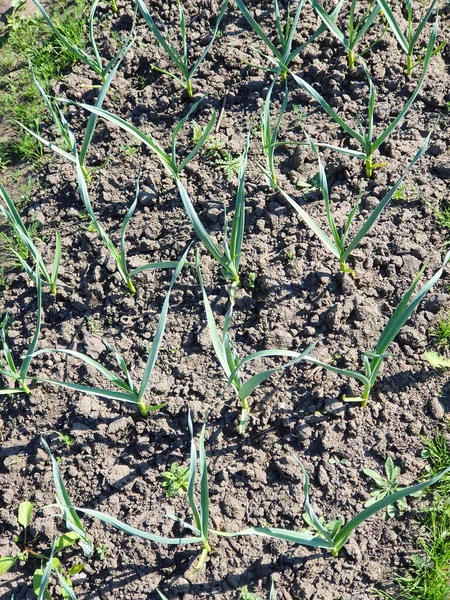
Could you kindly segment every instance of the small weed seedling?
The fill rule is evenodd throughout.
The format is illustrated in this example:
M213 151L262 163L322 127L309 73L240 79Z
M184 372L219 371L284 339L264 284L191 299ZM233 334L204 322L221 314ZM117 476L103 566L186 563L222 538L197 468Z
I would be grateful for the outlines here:
M0 557L0 575L12 569L19 562L26 562L32 558L41 560L41 566L34 571L33 578L33 589L37 597L44 600L52 600L47 589L52 571L57 576L60 594L64 600L76 598L73 592L72 577L82 571L84 567L83 563L76 564L66 571L60 560L62 551L72 546L80 540L80 536L72 531L54 539L49 557L36 549L37 539L27 539L27 533L32 521L32 515L34 506L33 502L25 501L20 504L18 511L18 521L23 533L13 540L21 549L17 554Z
M177 4L179 16L179 25L182 43L182 53L175 47L166 29L162 34L145 5L143 0L136 0L139 9L147 24L160 45L168 55L181 74L181 78L177 75L169 71L160 68L155 65L151 65L153 69L171 77L186 89L188 97L192 98L193 94L192 79L195 73L207 55L218 33L220 24L226 11L228 4L228 0L224 1L220 9L213 32L209 41L202 53L192 67L189 67L188 44L186 32L186 24L184 10L180 0L177 0Z
M247 586L243 586L241 590L240 591L240 600L260 600L262 599L251 592L250 592Z
M355 16L357 0L351 0L349 17L348 32L348 38L336 24L335 20L331 19L322 6L317 0L309 0L315 11L324 24L337 39L343 44L347 51L347 58L349 70L354 68L357 56L363 56L369 52L378 42L384 34L385 29L382 34L368 47L362 51L356 52L356 48L364 35L365 35L374 22L380 11L380 7L374 0L370 3L368 8L357 22Z
M317 147L307 134L308 141L318 160L319 171L318 186L321 191L324 202L328 226L331 233L331 239L320 226L315 219L308 214L298 203L282 190L278 188L281 193L302 219L319 238L325 246L339 261L341 272L355 274L352 268L348 266L347 262L352 253L376 222L381 213L391 200L409 171L424 153L427 149L431 134L430 134L402 175L380 202L376 206L365 222L349 243L347 241L350 228L359 208L361 196L360 196L349 214L343 227L339 229L335 222L331 208L329 188L324 166L320 158Z
M436 215L439 225L444 228L450 230L450 204L446 201L440 212L432 208L434 214Z
M80 384L35 377L36 381L42 381L99 397L116 400L133 404L138 408L142 416L148 416L150 412L160 409L165 404L150 405L146 403L145 396L159 352L165 329L171 292L179 274L186 262L186 257L190 247L189 246L178 263L171 280L160 316L158 326L148 356L144 372L140 386L136 386L132 379L131 374L122 356L117 352L105 340L103 343L115 357L119 370L119 374L108 369L85 354L67 349L46 348L35 352L33 356L44 353L63 353L79 359L87 365L93 368L101 375L119 389L120 391L91 387Z
M414 536L417 550L411 557L411 564L406 574L395 575L393 579L396 585L395 597L385 592L377 591L377 597L387 600L446 600L450 593L449 567L450 559L450 538L448 534L450 527L450 506L448 502L448 495L450 491L450 478L447 472L439 481L430 494L432 502L421 513L413 525ZM422 453L422 457L428 460L427 471L427 477L440 473L450 465L450 455L446 439L446 432L438 433L433 438L422 438L425 448Z
M406 0L405 5L407 17L407 31L406 36L403 32L398 18L394 15L389 2L386 0L377 0L379 6L382 10L383 14L392 30L400 46L407 56L406 72L409 79L413 69L424 62L424 58L419 58L414 63L414 55L415 47L424 28L437 8L437 0L433 1L426 12L420 16L418 27L414 31L414 24L415 18L412 0ZM446 42L444 41L432 52L432 56L436 54L445 46Z
M19 387L9 387L5 389L0 389L0 395L7 395L22 392L30 395L30 389L27 384L27 380L32 378L28 374L29 369L39 336L41 327L42 298L40 277L36 273L37 291L37 313L36 328L29 347L19 367L15 361L6 339L6 333L9 320L7 313L0 325L0 342L3 355L0 359L0 374L8 380L13 381Z
M344 396L344 401L361 402L364 407L369 399L371 390L375 383L383 362L389 355L388 351L389 347L403 326L415 310L426 294L440 278L450 257L450 251L445 256L442 266L422 287L412 300L410 300L426 267L424 266L414 280L381 333L374 351L363 353L362 358L365 369L365 374L345 369L339 368L318 360L308 355L304 357L305 361L322 367L327 370L355 379L364 385L363 395L349 398Z
M392 458L388 455L384 467L386 478L375 471L367 467L363 469L363 473L375 482L376 488L370 494L371 498L365 503L365 507L369 507L376 502L398 491L400 487L397 481L400 474L400 467L394 465ZM396 516L396 507L400 513L408 509L408 505L405 498L401 498L397 502L386 507L385 514L386 518ZM415 497L420 496L421 492L411 495Z
M450 358L440 355L436 352L430 352L425 352L423 356L424 360L426 360L429 364L435 368L440 369L446 369L450 368Z
M173 497L181 495L183 493L188 491L189 477L189 467L180 466L178 462L174 462L170 465L170 469L163 474L163 481L162 485L165 489L167 497Z
M333 120L352 138L361 145L363 152L318 142L317 146L332 148L337 151L363 160L365 164L366 177L371 177L374 169L386 165L373 162L373 155L401 122L415 100L421 89L426 76L431 59L434 54L433 50L437 36L438 26L438 17L436 19L426 52L421 75L412 94L392 122L374 140L374 115L376 98L374 85L366 66L362 63L369 85L369 96L367 124L365 130L359 131L348 125L313 87L303 79L291 72L292 77L299 86L313 97Z
M448 313L439 319L436 325L431 334L436 340L439 345L444 346L450 346L450 313Z
M241 160L241 156L233 156L225 147L224 143L219 138L207 138L204 144L202 153L206 155L212 159L215 165L221 169L225 175L228 181L232 180L235 174L238 174ZM194 144L197 144L204 134L205 128L194 121L192 122L193 130L192 139Z

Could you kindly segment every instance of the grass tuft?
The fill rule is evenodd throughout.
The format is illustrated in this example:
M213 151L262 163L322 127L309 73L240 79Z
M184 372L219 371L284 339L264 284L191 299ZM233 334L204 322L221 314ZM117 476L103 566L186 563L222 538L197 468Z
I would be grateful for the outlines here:
M36 76L47 90L56 81L60 79L60 74L76 62L74 58L49 31L48 27L40 16L24 17L19 11L9 19L6 32L0 42L0 114L19 121L32 130L37 132L41 123L46 119L46 109L29 69L30 62ZM76 0L68 9L66 1L56 0L52 3L53 10L59 17L59 29L78 46L85 46L87 17L85 13L86 6L84 0ZM7 165L23 159L33 161L42 159L42 148L29 133L6 133L0 139L0 165Z

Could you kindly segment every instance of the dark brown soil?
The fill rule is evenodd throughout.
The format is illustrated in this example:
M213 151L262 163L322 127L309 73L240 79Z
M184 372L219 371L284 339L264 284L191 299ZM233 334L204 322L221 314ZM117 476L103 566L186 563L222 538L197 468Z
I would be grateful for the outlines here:
M295 529L303 527L301 474L291 454L296 453L310 475L313 504L322 516L350 518L363 508L372 486L361 470L366 466L381 472L388 454L402 469L401 484L410 484L424 475L420 435L428 435L444 425L450 404L448 377L431 369L421 356L435 344L429 332L449 305L448 271L426 298L394 343L366 408L342 403L342 394L359 391L355 383L301 363L274 376L255 393L247 435L238 435L239 402L230 391L223 396L223 374L211 348L196 271L184 268L173 291L166 333L147 396L149 403L166 402L166 407L144 419L129 406L35 382L30 396L16 395L2 400L0 483L0 555L16 553L17 507L26 498L40 509L54 500L50 461L38 442L41 434L50 442L74 504L103 511L147 531L170 536L180 534L179 525L165 518L166 513L189 518L187 498L166 499L161 476L174 461L189 462L188 408L198 433L205 418L212 527L231 531L262 524ZM253 130L246 187L246 227L242 265L243 281L255 272L255 287L239 290L231 334L241 357L260 349L278 347L297 351L318 340L315 355L343 367L362 369L361 352L374 349L380 331L426 259L426 279L441 265L445 238L433 211L441 209L449 193L449 46L434 57L424 87L404 121L381 148L377 161L389 164L366 180L361 162L326 149L320 153L327 170L337 222L342 225L362 186L363 199L353 232L409 164L428 132L435 127L429 150L407 178L405 198L391 203L353 256L357 279L339 273L339 265L281 197L267 188L256 163L263 161L257 125L271 77L245 64L262 60L252 49L264 50L234 5L229 7L220 36L194 79L195 91L207 94L194 118L202 124L227 101L218 136L234 156L242 152L248 130ZM242 585L267 598L272 575L281 598L311 600L370 600L373 587L388 587L393 573L405 568L414 545L411 512L387 521L381 513L357 529L337 559L319 550L255 538L213 539L213 550L204 570L191 572L198 548L157 546L83 519L97 545L108 544L109 554L88 560L75 589L78 599L156 598L156 584L171 598L239 598ZM56 229L61 232L63 249L58 298L44 291L43 326L38 348L72 348L113 367L102 338L123 354L137 382L142 373L171 275L164 271L137 275L136 296L130 297L105 247L84 220L73 166L52 155L23 218L39 220L42 253L51 264ZM155 157L111 124L100 120L87 162L98 169L88 190L99 220L116 240L141 172L139 203L128 230L127 243L131 266L162 260L177 260L195 236L172 181ZM103 106L150 133L168 149L169 133L190 107L178 84L150 67L172 68L141 19L135 40ZM348 73L344 48L329 35L323 35L297 58L293 69L318 89L350 124L366 116L368 88L362 68ZM221 240L225 205L232 210L237 186L205 154L197 156L184 171L184 180L204 225ZM418 73L408 83L403 72L404 59L389 32L366 60L377 90L376 128L380 133L399 111L414 88ZM326 228L323 201L317 192L305 193L295 185L317 174L317 162L311 152L291 145L276 151L281 186ZM15 318L8 335L17 358L26 349L35 327L36 293L28 278L11 272L0 306ZM290 101L279 139L304 141L292 105L303 106L306 130L317 141L348 145L347 137L293 81L289 81ZM57 354L37 356L32 367L33 375L100 386L105 382L74 359ZM218 2L199 3L186 1L192 57L198 55L218 11ZM219 321L225 313L229 299L216 262L198 245L208 294ZM96 79L87 67L79 64L52 92L90 104ZM31 579L37 560L3 575L0 598L33 598ZM41 551L47 552L59 525L48 508L37 512L33 523ZM132 8L119 0L119 17L113 17L106 2L99 13L120 35L130 28ZM176 32L176 5L155 0L151 9ZM318 26L309 6L305 6L296 41L301 42ZM272 2L250 3L266 29L271 27ZM76 107L70 108L70 127L81 137L87 116ZM179 141L180 153L191 145L192 127L188 124ZM443 15L438 39L449 39L449 20ZM61 443L55 431L75 437L71 448ZM114 50L100 24L105 56ZM79 551L66 554L67 566L80 561ZM277 86L273 105L279 108L284 87Z

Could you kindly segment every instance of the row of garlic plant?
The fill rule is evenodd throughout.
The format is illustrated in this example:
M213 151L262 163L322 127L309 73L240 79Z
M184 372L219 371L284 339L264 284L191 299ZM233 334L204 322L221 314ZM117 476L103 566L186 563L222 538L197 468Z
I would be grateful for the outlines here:
M213 348L228 380L242 404L239 431L244 432L248 420L249 398L257 386L278 369L264 371L243 382L240 371L244 364L265 356L283 356L292 359L283 368L303 360L357 380L365 386L362 395L352 399L366 403L390 344L425 295L441 276L450 254L446 255L441 269L412 297L424 269L419 273L383 330L374 351L362 354L366 374L337 368L313 358L310 354L314 345L299 353L282 350L263 350L240 360L229 335L236 290L240 283L239 270L244 234L245 212L244 188L249 138L241 159L235 208L230 237L228 242L226 218L222 249L215 243L202 224L180 176L182 170L201 148L213 127L216 117L212 116L199 141L189 155L180 163L177 158L175 138L191 113L198 107L196 103L173 132L170 154L152 139L120 118L102 110L103 101L122 59L132 42L131 37L113 60L104 69L93 32L93 21L99 0L95 0L91 11L89 30L95 60L77 48L75 54L89 65L102 78L102 86L94 107L82 105L90 114L81 150L78 154L75 139L59 106L50 100L40 84L36 82L65 144L65 149L37 136L42 143L75 164L80 195L93 226L115 259L119 271L132 294L135 289L131 278L139 272L151 268L175 268L140 385L135 385L123 357L108 345L118 364L119 374L112 372L86 355L69 350L55 349L36 350L41 323L42 301L42 285L48 285L55 295L61 248L60 237L57 233L54 266L49 273L11 199L4 188L0 188L5 205L1 211L27 247L34 263L32 268L22 259L22 266L37 286L37 324L30 346L21 364L17 366L6 340L7 316L0 325L0 335L5 359L0 364L0 373L19 385L2 392L30 391L28 385L30 363L35 356L47 352L62 352L76 357L95 369L117 388L118 392L36 377L32 378L104 397L134 403L144 416L163 405L150 406L145 403L145 395L164 333L171 291L183 267L188 266L187 249L179 261L146 265L130 271L127 266L125 243L126 228L136 207L139 189L122 225L120 247L116 247L93 212L86 183L90 178L85 160L99 116L109 119L136 137L154 152L174 178L187 214L200 241L221 266L231 300L223 330L220 334L203 284L198 253L195 262ZM342 272L351 272L346 260L372 226L399 186L408 171L426 150L428 138L401 177L375 209L348 245L347 238L360 201L348 215L344 229L339 231L332 214L325 171L317 149L328 145L306 140L318 159L320 188L322 192L331 237L291 198L277 184L274 162L278 131L288 100L287 87L275 129L270 124L271 94L278 77L282 80L291 75L296 83L311 95L345 132L361 144L364 152L343 151L365 161L368 177L376 166L372 160L373 153L401 121L420 91L432 56L436 53L437 18L426 50L421 77L412 95L402 110L381 136L373 140L373 119L375 104L375 91L367 68L363 64L369 84L368 128L365 134L360 134L345 123L320 94L289 69L289 64L306 45L292 50L294 36L304 2L299 2L295 15L282 26L280 9L276 0L274 6L280 48L274 45L253 18L242 0L235 0L244 16L275 58L275 67L266 69L276 74L265 102L261 125L266 167L262 169L271 187L278 190L339 261ZM92 554L92 544L77 513L85 513L129 534L162 544L200 544L201 552L197 567L201 567L211 549L211 537L262 536L329 550L334 556L343 547L352 531L372 515L399 500L437 482L447 471L428 481L401 490L368 507L346 524L341 520L326 520L317 516L310 503L308 477L302 466L305 520L309 528L296 531L266 527L256 527L230 533L212 530L209 521L209 497L206 457L204 445L205 425L201 431L198 454L194 443L192 423L189 416L191 447L188 496L194 524L181 522L195 534L187 538L164 538L135 528L99 511L74 508L66 491L58 466L47 445L43 443L51 457L59 507L67 528L76 535L71 540L79 540L86 555ZM355 23L355 0L351 0L348 36L344 35L335 23L343 4L342 0L329 16L316 0L309 0L323 23L307 43L328 29L341 41L348 52L348 68L353 68L357 59L356 47L382 10L385 17L407 55L407 75L414 67L412 56L420 34L436 6L435 1L422 18L416 32L412 27L412 3L408 1L408 32L404 36L386 0L379 0ZM183 45L182 55L162 36L142 1L137 0L137 5L158 41L170 56L184 78L165 72L185 87L188 97L192 96L192 77L212 45L228 3L222 5L210 43L193 67L189 68L184 11L179 3L180 27ZM38 597L44 598L54 567L54 545L40 579ZM34 0L61 42L70 47L70 41L62 38L40 4ZM197 462L200 470L199 506L195 497ZM68 597L76 597L56 571L61 585Z
M139 529L108 514L97 510L74 506L64 483L57 459L55 459L45 439L41 438L42 445L50 457L57 502L49 507L58 509L60 517L69 533L65 543L65 547L73 546L78 543L87 559L92 556L94 544L79 516L79 513L96 519L113 528L132 536L160 545L178 546L191 545L198 546L200 554L194 566L194 571L200 570L217 543L217 539L234 537L245 538L253 536L284 541L293 544L322 549L337 557L353 532L375 514L408 496L417 496L425 489L435 484L450 471L449 467L436 476L423 482L400 489L370 504L346 523L341 516L336 519L319 517L313 508L310 498L309 476L299 460L294 454L293 458L299 468L303 478L303 518L305 527L294 530L274 527L266 525L246 528L238 531L227 532L220 527L213 528L210 519L210 501L207 458L205 447L206 423L201 430L197 449L194 438L193 422L188 412L188 427L191 438L187 497L191 515L191 522L172 515L165 515L170 519L181 524L191 535L184 537L166 537ZM53 575L68 598L77 600L70 580L66 580L61 576L59 561L54 560L55 547L60 538L55 537L46 563L42 566L36 592L39 598L44 598ZM5 557L13 565L16 557Z
M200 269L197 265L213 347L228 379L228 385L234 388L242 405L239 429L244 432L248 417L248 398L256 386L278 369L264 371L243 384L239 370L243 364L262 356L286 356L293 359L281 369L301 359L353 378L364 385L364 393L352 399L366 403L390 344L424 295L439 278L448 259L447 254L441 269L425 285L413 300L409 302L418 282L418 277L413 283L386 326L374 351L362 353L365 374L334 367L310 357L313 345L300 354L278 349L266 350L239 360L229 335L235 293L240 283L239 270L245 226L245 201L244 190L249 144L249 135L240 162L234 214L229 242L227 218L225 214L222 249L211 237L199 218L181 177L182 170L196 155L206 141L218 117L213 113L194 147L182 161L177 158L177 136L200 102L194 104L176 126L171 139L171 148L169 153L149 135L145 134L122 118L103 109L102 105L112 80L132 42L134 20L130 36L115 57L101 73L85 60L101 77L103 83L94 106L78 104L90 113L83 139L82 148L78 154L75 138L58 104L51 100L37 81L37 85L65 145L66 150L34 133L45 145L75 164L80 195L92 225L113 256L119 272L132 293L136 291L131 277L145 270L160 268L175 268L143 379L139 388L134 384L123 359L108 345L115 356L124 380L84 354L61 349L46 349L35 352L37 337L33 339L25 361L26 367L18 370L12 367L13 360L5 339L6 318L3 323L2 338L7 360L2 372L19 384L19 389L27 391L26 377L32 357L43 352L63 352L77 357L95 369L121 390L117 392L59 381L54 384L136 404L143 415L160 406L147 406L144 398L164 331L171 289L180 270L186 263L186 252L181 260L151 263L130 271L127 265L125 242L126 229L137 204L139 189L138 183L135 200L123 220L119 249L113 242L96 217L90 201L86 181L90 177L85 165L85 158L93 137L98 117L102 117L117 125L152 150L175 181L188 217L199 240L222 267L222 274L227 281L231 307L227 314L221 341L201 280ZM339 261L341 270L353 274L347 263L349 256L373 225L400 185L409 170L426 150L430 135L401 177L371 213L351 242L347 244L348 234L359 205L358 199L342 230L337 227L332 214L325 169L319 156L318 147L327 145L313 142L306 133L307 142L317 157L319 168L319 185L322 192L331 237L275 182L274 149L281 144L277 139L279 127L288 101L287 85L276 125L272 130L270 121L271 95L276 81L290 74L299 85L308 91L345 131L366 146L366 167L369 154L382 143L400 122L416 97L424 80L434 49L437 33L437 17L427 48L422 74L414 92L400 113L376 141L372 141L375 92L367 68L363 65L370 84L368 134L359 140L357 131L350 128L311 86L291 72L287 66L292 58L292 43L303 2L299 3L295 16L282 27L279 7L275 1L275 17L283 54L274 53L279 64L264 104L261 121L261 129L267 168L261 167L271 187L278 190ZM6 190L0 189L7 208L0 207L4 215L26 245L39 269L34 270L21 258L22 265L35 282L49 284L52 293L56 294L56 282L61 252L60 238L58 233L53 270L49 274ZM352 44L344 43L354 54L356 43L380 11L375 9L363 17L363 24L351 25L351 31L358 32ZM342 7L342 1L329 18L315 2L311 3L327 28L335 32L331 25ZM238 5L247 20L266 44L266 37L243 3L238 1ZM89 21L90 38L94 53L98 58L98 49L93 32L93 20L98 2L94 2ZM183 49L186 45L185 15L180 8L183 36ZM429 10L421 22L418 34L431 17ZM328 146L360 158L364 156L349 150ZM139 8L149 24L149 16L138 1ZM355 6L351 3L350 23L355 15ZM308 43L323 31L319 27ZM154 22L150 17L151 27L157 38ZM70 40L61 40L70 49ZM37 2L47 21L49 17ZM223 18L224 2L218 22ZM75 53L80 59L81 55L75 48ZM62 103L70 102L59 98Z

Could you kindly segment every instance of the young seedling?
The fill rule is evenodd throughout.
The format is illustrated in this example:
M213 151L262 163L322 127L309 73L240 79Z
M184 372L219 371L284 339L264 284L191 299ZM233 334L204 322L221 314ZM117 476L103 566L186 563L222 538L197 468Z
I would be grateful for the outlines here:
M275 78L269 88L261 113L261 134L263 150L266 161L266 167L259 166L263 173L269 186L273 189L277 189L277 183L275 171L274 156L275 150L278 145L284 145L283 142L278 143L278 134L281 122L287 106L288 100L288 90L286 81L283 100L281 105L279 114L274 127L272 129L270 114L272 99L272 92L277 79Z
M357 52L356 48L359 44L362 38L367 32L374 22L380 11L380 7L375 0L371 1L369 6L357 22L356 18L357 0L351 0L349 16L348 30L348 36L346 36L324 9L318 0L309 0L315 11L323 23L338 40L343 44L347 51L347 59L349 69L353 69L358 56L363 56L369 52L378 42L384 34L385 30L371 45L362 51Z
M0 389L0 395L6 395L23 392L27 394L31 392L27 384L27 380L31 378L28 373L33 354L35 350L39 336L41 327L42 297L40 276L36 273L37 291L37 314L35 331L29 347L19 367L15 361L6 339L6 332L9 320L8 314L6 314L0 326L0 340L3 353L3 357L0 357L0 374L8 380L14 381L14 387L8 387L5 389Z
M222 275L229 283L228 289L231 303L234 305L236 289L241 285L239 273L239 267L242 254L242 247L244 235L245 217L245 181L250 137L248 134L245 148L241 157L238 176L238 185L230 237L228 242L228 222L226 212L224 225L222 247L215 243L204 227L186 190L180 179L175 180L185 209L197 236L208 251L222 267Z
M40 254L33 241L29 231L25 225L13 201L1 183L0 184L0 197L6 205L0 204L0 213L8 222L10 226L24 244L35 264L34 270L19 253L13 250L12 251L25 271L37 286L39 279L43 285L48 285L52 294L56 296L57 290L57 283L58 273L61 256L61 238L59 232L56 233L55 251L54 260L51 272L49 272Z
M229 181L233 179L234 175L238 173L241 160L240 156L235 156L228 150L220 139L216 138L208 138L205 142L203 148L202 153L213 160L214 164L222 170ZM194 144L197 144L203 135L205 128L194 121L192 121L193 131L192 139Z
M450 469L450 467L440 473L436 476L424 482L405 488L396 491L375 502L358 514L346 524L342 517L332 520L326 520L317 516L311 505L309 495L309 477L298 459L294 457L303 472L304 513L304 519L311 529L289 530L267 527L259 527L247 529L234 534L226 534L230 536L240 535L245 536L252 535L283 540L289 542L328 550L333 556L337 557L340 551L347 541L352 532L376 513L383 510L388 506L400 501L407 496L415 495L438 482Z
M73 155L76 161L78 187L86 212L93 228L98 234L109 251L117 267L117 269L132 295L137 291L131 278L140 273L147 270L166 269L176 268L179 261L165 261L146 264L129 271L125 244L125 239L127 227L135 211L137 204L140 190L139 185L139 176L136 183L136 189L134 201L128 210L123 221L121 229L120 244L118 249L106 231L105 231L95 215L89 196L88 190L82 166L79 160L75 143L73 136L71 136L73 143Z
M190 62L188 52L188 44L186 32L186 24L184 10L180 0L177 1L179 16L179 25L182 44L182 51L180 52L173 44L167 30L161 33L143 1L144 0L136 0L138 6L147 24L160 45L168 55L180 73L181 77L169 71L160 68L153 64L152 68L164 74L169 76L179 83L186 91L189 98L192 98L193 92L192 79L195 73L202 63L214 42L218 33L219 27L228 6L228 0L224 1L221 7L209 42L201 54L192 67L189 66Z
M293 42L302 9L304 4L304 0L299 1L297 8L293 17L290 14L290 3L288 2L286 10L286 19L284 24L282 18L278 0L274 0L274 12L277 38L277 42L272 41L273 37L266 34L251 14L243 0L236 0L236 4L251 27L263 42L268 50L273 56L271 59L277 66L273 68L261 67L251 64L251 66L271 72L276 73L280 68L280 76L283 81L288 73L288 67L294 58L327 29L323 23L307 41L296 48L292 49ZM345 0L340 0L335 8L329 16L331 21L335 21L343 5ZM266 55L258 51L262 57L267 58Z
M436 18L432 33L429 41L423 63L422 73L412 94L396 117L378 137L374 137L374 116L376 97L372 79L364 63L362 65L369 83L369 96L367 126L365 130L359 132L346 123L327 102L319 92L303 79L291 72L292 77L299 86L313 97L333 120L352 138L361 145L363 152L323 143L316 143L320 147L327 147L348 155L353 156L364 161L365 165L366 176L371 177L373 170L386 165L382 163L373 163L373 155L401 122L419 93L425 79L431 59L434 53L433 49L436 41L438 26L438 18Z
M415 47L424 28L437 8L437 0L433 1L426 12L420 16L417 28L414 31L414 13L412 0L405 0L405 4L407 20L407 29L406 36L401 27L399 20L394 14L391 8L390 3L386 0L377 0L379 6L382 10L383 14L392 30L400 46L407 55L406 72L408 79L411 75L413 70L425 60L421 57L414 62L414 57ZM445 45L447 41L443 41L432 53L432 56L438 53Z
M94 24L95 14L100 0L95 0L92 5L88 21L89 37L92 48L93 55L86 52L77 46L66 36L61 32L56 22L53 22L43 7L38 0L32 0L38 9L54 35L66 50L77 59L84 63L88 66L101 77L102 82L105 82L110 72L121 58L124 49L129 45L133 35L134 29L134 21L129 35L122 47L110 61L104 67L94 35Z
M191 444L188 487L188 501L192 514L194 525L171 515L166 516L171 519L178 522L184 527L193 532L194 536L181 538L166 538L140 530L104 513L89 509L76 507L76 511L82 512L126 533L155 543L167 545L181 545L200 544L202 549L194 571L198 571L204 564L208 555L211 551L210 534L221 536L228 535L223 532L211 530L209 520L209 490L208 486L206 454L204 444L205 431L206 425L203 425L200 435L198 454L194 440L192 420L189 413L188 418L188 425L191 438ZM195 497L195 492L197 477L197 463L199 466L200 482L199 489L200 503L198 506Z
M103 388L90 387L81 384L35 377L34 379L88 394L133 404L138 408L142 416L147 416L152 412L162 408L164 404L151 405L147 404L145 397L151 377L159 352L165 329L171 292L179 274L186 262L186 258L190 245L179 261L172 277L160 316L158 326L148 356L142 380L139 386L134 383L129 370L122 356L117 352L105 341L103 342L109 351L113 353L119 369L119 374L108 369L90 357L82 353L66 349L47 348L35 352L33 356L45 353L60 353L69 355L79 359L87 365L93 368L101 375L121 391L116 391Z
M439 280L450 257L450 250L445 257L442 266L422 287L411 301L411 298L427 265L422 268L405 294L381 333L376 346L372 352L366 352L361 355L365 370L365 374L358 372L339 368L309 356L303 358L307 362L320 366L325 369L356 380L363 384L364 388L361 396L351 397L343 397L344 401L361 402L362 406L366 405L384 360L390 355L387 350L403 326L415 310L425 295L435 284Z
M232 387L237 395L242 407L238 430L241 434L245 433L250 411L249 399L255 389L275 373L290 366L303 359L312 351L314 345L310 346L301 354L285 350L272 349L256 352L240 360L234 348L228 332L232 317L232 305L225 316L224 328L220 336L214 317L203 283L198 254L197 255L197 270L199 282L202 293L210 337L216 355L227 379L227 388ZM243 365L258 358L271 357L280 357L291 357L292 360L281 366L260 372L243 382L239 371Z
M348 215L343 227L339 228L336 224L331 207L329 188L325 170L316 146L308 136L307 137L309 143L318 160L319 172L319 178L318 185L323 197L328 225L331 233L331 237L322 229L315 219L308 214L301 206L286 193L282 189L278 188L281 193L302 219L319 238L327 249L338 259L341 271L355 276L354 270L348 264L348 260L361 241L367 234L377 220L381 213L395 195L406 175L427 149L431 135L429 135L404 172L394 185L377 205L351 241L348 242L349 231L358 211L361 195L357 200L353 208Z
M31 522L34 503L27 501L23 501L18 508L18 522L22 529L22 534L15 537L14 542L22 548L16 555L6 555L0 557L0 576L12 569L17 562L26 562L28 558L29 552L27 545L27 543L33 543L27 541L27 533Z
M441 346L450 346L450 312L448 312L440 318L436 324L431 334L432 337L436 339L438 344Z
M400 487L397 481L400 474L400 467L394 465L392 458L388 456L384 466L386 477L384 477L372 469L365 467L362 472L376 483L376 488L370 494L371 498L365 503L365 507L371 506L376 502L398 491ZM398 511L402 512L408 509L408 505L405 498L401 498L397 502L386 507L385 512L386 519L395 516L397 506ZM421 492L410 494L411 496L416 497L420 496Z
M183 493L188 491L189 477L189 467L180 466L178 462L174 462L170 465L170 469L163 474L163 481L162 485L166 490L166 497L175 497L180 495Z

